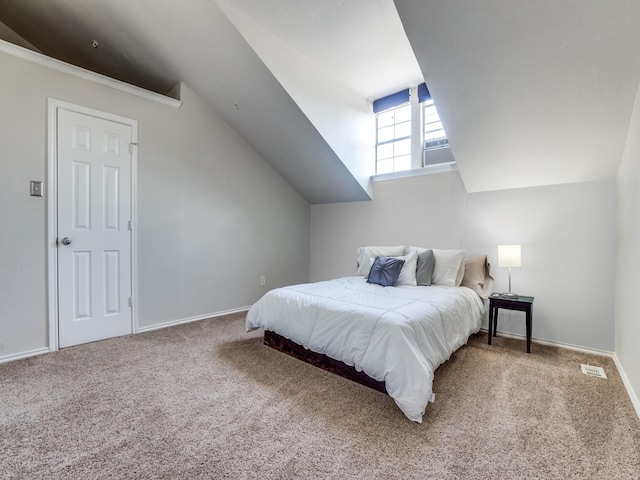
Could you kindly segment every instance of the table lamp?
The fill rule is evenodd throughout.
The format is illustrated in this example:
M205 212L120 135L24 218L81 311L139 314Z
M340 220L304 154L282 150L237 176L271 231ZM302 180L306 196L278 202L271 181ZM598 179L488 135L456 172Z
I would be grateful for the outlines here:
M498 245L498 267L508 267L509 275L509 289L508 293L502 293L501 296L505 298L517 298L519 294L511 293L511 267L521 267L521 245Z

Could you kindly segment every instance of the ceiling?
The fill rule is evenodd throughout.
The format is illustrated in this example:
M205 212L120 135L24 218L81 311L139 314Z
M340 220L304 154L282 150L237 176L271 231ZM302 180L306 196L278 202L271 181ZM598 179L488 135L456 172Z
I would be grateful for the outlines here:
M628 131L631 114L640 83L640 0L485 0L471 3L467 0L425 1L395 0L396 6L444 125L466 189L471 192L611 179L616 177Z
M422 75L392 0L323 0L321 9L314 1L282 0L217 0L218 4L254 21L296 51L369 100L421 83ZM194 1L180 3L160 0L148 10L152 3L143 1L130 2L97 0L0 0L0 21L25 40L36 50L51 57L166 95L183 77L170 60L165 62L157 52L163 49L162 42L156 43L133 24L121 22L130 7L142 13L148 23L158 23L180 17L179 10L193 11ZM2 39L16 43L16 36L10 38L0 30ZM98 48L92 47L95 39L99 44ZM182 30L190 25L177 25Z
M367 200L371 197L370 170L374 160L371 139L361 135L371 117L370 100L426 81L437 104L467 191L472 192L613 178L617 171L640 78L640 4L637 0L486 0L477 3L466 0L322 0L188 0L0 0L0 38L53 57L167 95L178 82L185 82L311 203Z

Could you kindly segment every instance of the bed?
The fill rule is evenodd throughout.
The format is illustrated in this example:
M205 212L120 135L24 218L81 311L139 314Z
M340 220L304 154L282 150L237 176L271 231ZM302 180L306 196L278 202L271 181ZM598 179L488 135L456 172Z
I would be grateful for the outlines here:
M400 248L382 247L360 247L368 250L358 255L358 275L321 282L290 286L271 290L251 307L246 318L246 330L265 329L265 342L303 360L323 358L336 362L330 370L341 374L349 370L363 378L351 378L379 390L385 389L408 419L420 423L432 394L432 383L435 369L449 358L453 352L466 343L469 335L478 331L486 312L485 302L477 289L463 285L464 275L459 273L468 264L458 253L455 269L441 259L440 269L436 268L438 255L434 256L428 282L421 282L416 274L421 266L415 247L402 248L403 255L376 255L380 251L400 252ZM392 287L370 281L379 258L396 258L402 260L402 268L407 277L396 278ZM434 283L434 278L439 281L445 262L449 268L447 280L450 285ZM485 255L484 260L487 272L481 276L485 282L488 274Z

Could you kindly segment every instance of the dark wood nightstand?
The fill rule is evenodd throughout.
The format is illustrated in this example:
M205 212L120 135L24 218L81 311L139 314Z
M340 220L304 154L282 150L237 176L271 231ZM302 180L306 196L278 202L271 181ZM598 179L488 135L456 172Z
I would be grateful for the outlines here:
M527 353L530 353L532 330L532 313L534 297L525 296L509 297L503 297L498 293L489 296L490 304L489 315L488 344L491 344L492 336L496 336L497 330L497 325L498 311L500 308L519 311L524 311L526 314L526 343Z

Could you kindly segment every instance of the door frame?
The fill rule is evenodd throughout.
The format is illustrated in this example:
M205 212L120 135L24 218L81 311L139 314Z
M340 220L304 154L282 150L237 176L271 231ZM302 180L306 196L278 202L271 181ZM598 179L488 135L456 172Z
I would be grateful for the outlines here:
M56 242L58 235L57 226L58 222L57 181L57 110L62 109L127 125L131 127L133 148L131 150L131 214L132 230L130 246L131 250L132 322L132 333L137 333L139 328L138 313L138 227L137 221L138 213L138 121L132 119L48 97L47 102L47 167L48 171L47 178L48 193L46 193L47 205L47 272L49 348L50 352L59 350L58 285L58 249Z

